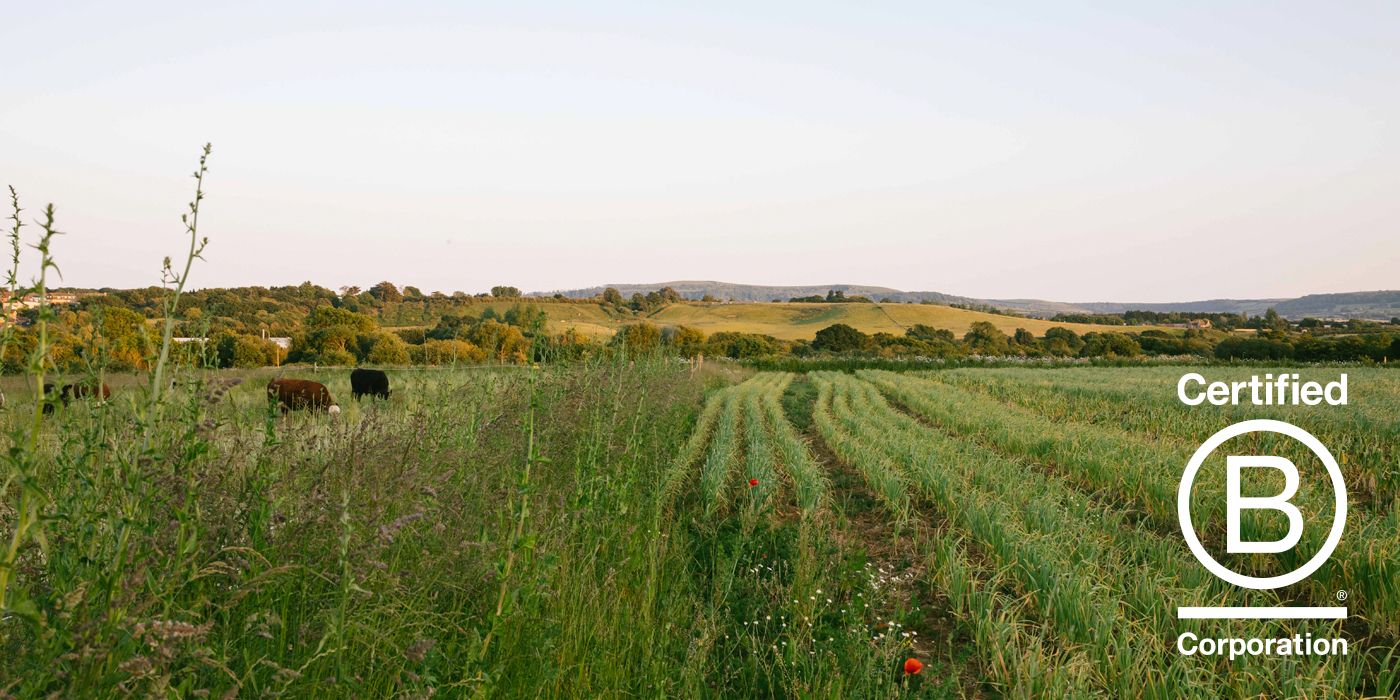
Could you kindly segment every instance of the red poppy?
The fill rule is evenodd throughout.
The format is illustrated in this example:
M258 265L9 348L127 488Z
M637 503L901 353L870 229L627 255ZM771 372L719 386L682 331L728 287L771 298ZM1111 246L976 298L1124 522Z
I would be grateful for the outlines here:
M924 664L917 659L913 658L909 658L904 663L903 669L906 675L918 675L923 670Z
M759 480L756 478L751 478L748 483L750 488L756 487L759 483Z

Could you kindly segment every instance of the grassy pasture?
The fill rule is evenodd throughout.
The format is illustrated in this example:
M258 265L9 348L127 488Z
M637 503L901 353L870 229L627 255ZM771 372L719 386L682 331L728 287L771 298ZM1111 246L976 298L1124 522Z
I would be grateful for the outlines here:
M713 303L691 302L671 304L644 316L616 313L599 304L561 303L545 299L528 299L546 312L548 331L558 333L570 329L595 338L611 337L621 325L643 320L663 326L691 326L709 334L720 332L738 332L762 334L786 340L811 340L820 329L841 322L869 334L880 332L902 335L908 327L919 324L948 329L961 337L976 321L988 321L1008 335L1022 327L1039 336L1052 327L1066 327L1080 334L1095 331L1138 332L1151 328L1143 326L1109 326L1093 324L1055 323L1039 319L1020 318L927 304L801 303ZM489 308L502 315L519 300L473 302L466 311L477 315Z
M1009 334L1022 327L1038 335L1055 326L1063 326L1081 334L1092 331L1141 332L1145 327L1107 326L1057 323L1036 319L1010 317L935 305L915 304L814 303L810 304L775 303L707 304L690 303L667 306L650 317L653 322L669 325L684 325L697 328L708 334L725 331L766 334L785 340L812 339L820 329L836 323L844 323L867 333L885 332L901 336L908 327L919 324L948 329L961 337L974 322L987 321Z

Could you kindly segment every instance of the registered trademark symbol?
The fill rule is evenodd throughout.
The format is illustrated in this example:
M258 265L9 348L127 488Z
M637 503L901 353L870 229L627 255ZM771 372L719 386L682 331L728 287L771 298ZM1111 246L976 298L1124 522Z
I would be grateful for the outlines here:
M1347 600L1348 596L1348 592L1345 590L1338 590L1335 595L1336 599L1339 601L1343 601Z

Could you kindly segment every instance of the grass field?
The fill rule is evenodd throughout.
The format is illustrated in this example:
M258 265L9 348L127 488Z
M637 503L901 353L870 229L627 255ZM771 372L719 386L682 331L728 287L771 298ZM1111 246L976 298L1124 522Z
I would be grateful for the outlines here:
M652 322L667 325L684 325L697 328L708 334L724 331L764 334L787 340L811 340L819 330L833 324L844 323L866 333L884 332L902 336L909 326L921 324L948 329L960 337L977 321L987 321L1009 334L1023 327L1039 336L1051 327L1062 326L1081 334L1092 331L1142 331L1142 327L1107 326L1055 323L1038 319L1019 318L926 304L873 304L853 303L831 304L788 304L772 303L698 304L669 305L649 317Z
M0 696L291 697L1388 697L1399 691L1400 575L1396 469L1400 384L1389 369L1352 368L1353 406L1321 409L1186 408L1175 400L1175 380L1186 368L965 369L918 373L756 373L717 361L694 366L660 357L602 360L572 366L391 372L391 400L352 402L345 371L300 372L327 384L344 409L339 415L269 412L262 387L273 372L182 372L168 397L152 403L136 377L113 376L113 400L38 415L21 378L7 378L0 425L9 437L0 499L1 587ZM1278 417L1308 428L1338 455L1352 496L1348 530L1332 561L1304 583L1271 593L1234 588L1212 577L1186 550L1175 520L1175 488L1186 460L1204 437L1243 417ZM1173 648L1183 630L1205 636L1342 636L1352 644L1346 657L1186 657ZM1176 605L1329 605L1339 589L1349 593L1347 622L1178 621ZM1195 497L1202 538L1214 549L1223 537L1217 485L1204 477ZM1263 576L1297 564L1287 556L1229 555L1233 567ZM1288 445L1262 442L1297 461L1308 483L1317 466ZM1277 532L1281 523L1251 516L1243 524L1256 537ZM1311 514L1327 496L1305 486L1295 500ZM1301 549L1315 548L1320 533L1309 523ZM1201 372L1226 379L1240 369L1216 367Z
M1068 328L1080 334L1095 331L1138 332L1149 327L1062 323L999 315L929 304L803 303L708 303L692 302L668 305L655 312L640 317L610 312L600 304L558 303L543 299L530 299L547 313L549 332L558 333L570 329L594 337L611 337L621 325L642 320L664 326L690 326L709 334L720 332L737 332L763 334L786 340L811 340L820 329L841 322L869 334L883 332L900 335L916 323L948 329L961 337L974 322L987 321L1009 335L1019 328L1024 328L1039 336L1055 326ZM488 307L503 315L516 301L488 301L471 304L469 313L479 314Z

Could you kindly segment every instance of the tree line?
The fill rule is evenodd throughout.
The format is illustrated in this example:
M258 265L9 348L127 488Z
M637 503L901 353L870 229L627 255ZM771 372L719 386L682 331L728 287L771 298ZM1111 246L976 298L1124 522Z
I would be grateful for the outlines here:
M830 355L884 358L1035 357L1123 357L1185 355L1226 360L1387 361L1400 356L1400 323L1351 322L1346 324L1291 323L1271 310L1261 316L1133 312L1114 316L1122 322L1163 324L1202 318L1210 320L1212 328L1163 331L1078 333L1065 327L1052 327L1040 337L1021 327L1008 335L989 322L975 322L963 335L919 324L901 333L865 333L844 323L825 327L811 340L784 340L754 333L720 332L710 334L685 326L659 326L645 321L647 315L682 298L670 288L625 298L611 287L590 299L550 298L546 302L599 304L621 325L616 336L604 342L570 329L550 331L544 306L512 286L498 285L486 294L424 294L415 287L382 282L365 289L346 287L338 292L311 284L188 291L175 325L175 336L187 340L176 347L176 360L222 367L254 367L291 363L331 365L438 365L482 363L522 363L569 359L618 348L747 359L765 357ZM146 370L159 339L155 322L162 317L162 287L102 291L56 311L49 330L52 362L58 369L75 370L99 364L117 371ZM21 368L36 339L21 326L1 361L8 372ZM834 291L821 301L856 300ZM290 339L289 349L269 339Z

